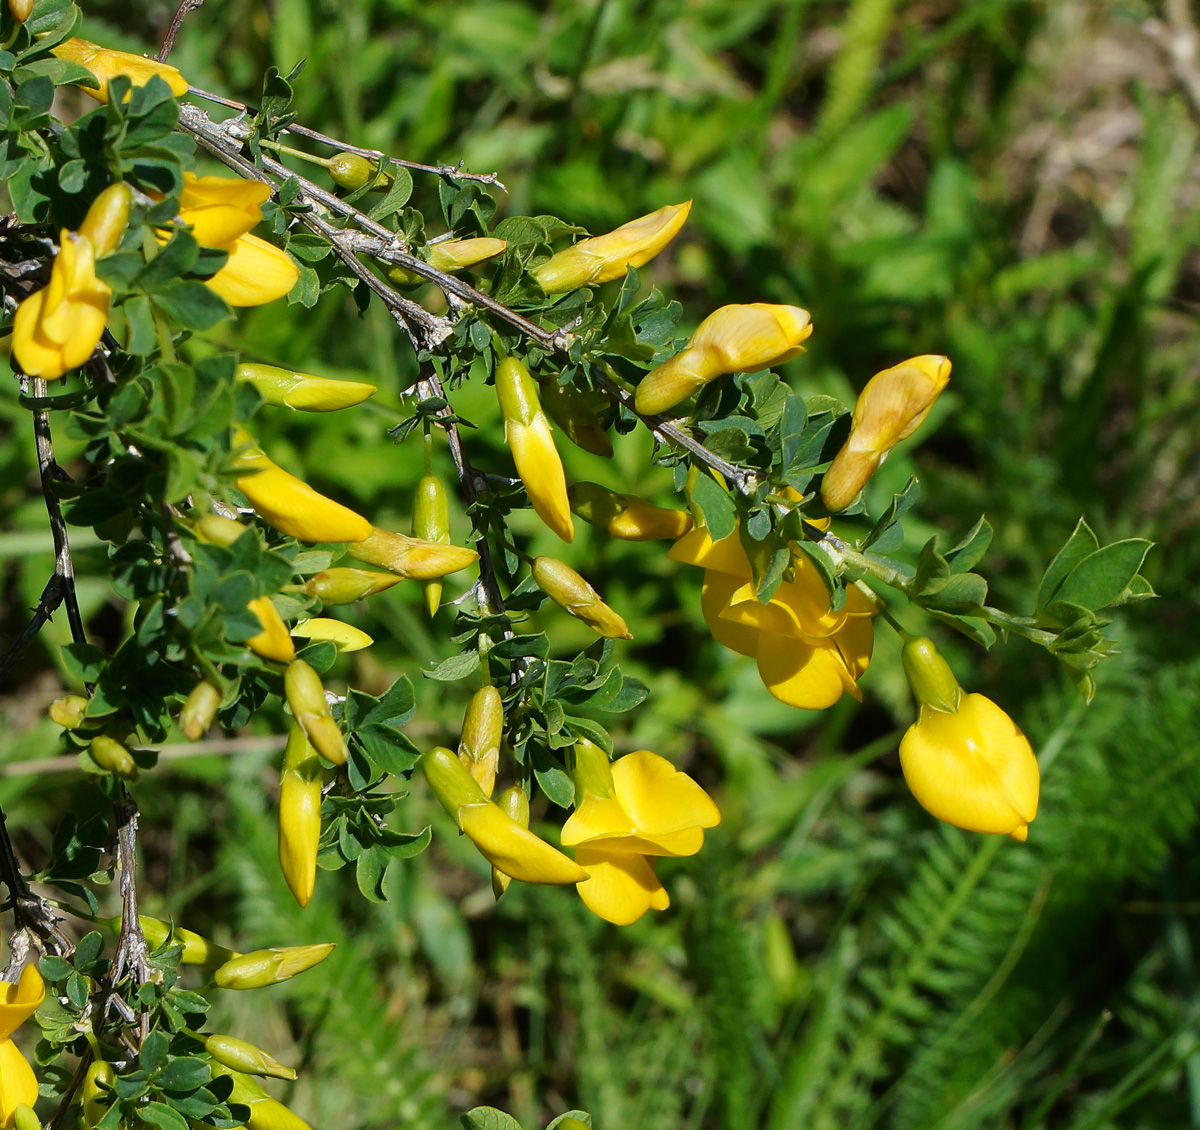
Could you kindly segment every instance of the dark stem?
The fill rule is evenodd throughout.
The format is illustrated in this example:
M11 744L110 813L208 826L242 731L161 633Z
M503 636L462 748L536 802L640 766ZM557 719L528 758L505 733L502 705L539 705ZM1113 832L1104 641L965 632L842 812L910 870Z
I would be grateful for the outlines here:
M157 56L158 62L165 62L173 49L174 43L187 17L202 6L204 0L181 0Z
M108 1005L114 1005L116 987L127 973L136 987L149 979L148 947L139 922L136 883L136 852L138 821L138 808L127 788L122 783L119 787L119 798L114 803L117 825L117 860L122 898L122 920L116 955L108 979ZM149 1034L148 1010L143 1005L138 1018L138 1044Z
M8 830L4 813L0 809L0 878L10 892L15 928L9 942L11 958L3 975L5 982L15 983L20 969L28 959L31 946L41 951L47 950L61 956L69 955L73 946L56 924L61 920L43 900L32 891L21 871Z

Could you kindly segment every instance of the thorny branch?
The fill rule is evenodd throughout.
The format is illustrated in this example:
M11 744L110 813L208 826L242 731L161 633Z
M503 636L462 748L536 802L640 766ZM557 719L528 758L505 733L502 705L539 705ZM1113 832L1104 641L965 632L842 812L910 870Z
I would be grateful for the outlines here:
M122 783L118 800L114 804L117 823L117 868L120 874L120 887L122 898L122 920L115 958L107 979L108 1000L104 1008L116 1007L128 1022L132 1020L118 1004L120 1000L115 990L127 973L136 987L150 978L147 944L138 919L138 904L136 886L136 849L139 811L127 788ZM149 1034L149 1014L143 1005L138 1018L138 1044Z
M33 892L21 871L8 830L4 813L0 809L0 877L10 893L14 916L15 928L9 943L11 956L2 978L11 984L16 982L19 971L29 959L31 947L43 951L47 949L63 957L71 952L72 945L56 924L61 920L40 897Z

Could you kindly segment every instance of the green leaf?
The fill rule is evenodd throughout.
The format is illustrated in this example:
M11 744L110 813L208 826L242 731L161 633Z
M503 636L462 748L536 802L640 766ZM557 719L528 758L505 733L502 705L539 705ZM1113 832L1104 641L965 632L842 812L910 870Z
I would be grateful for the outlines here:
M952 573L967 573L983 558L991 542L993 531L985 517L981 516L975 525L962 541L946 554Z
M1052 596L1055 601L1078 604L1095 611L1120 603L1140 569L1153 543L1145 539L1133 538L1113 543L1097 550L1081 560L1071 571Z
M356 862L356 880L359 890L368 901L382 903L387 902L386 885L386 873L391 857L387 851L380 847L373 847L362 852Z
M737 511L732 496L710 476L706 471L702 470L697 476L691 492L691 499L701 510L711 537L715 541L722 540L733 533L737 524Z
M547 1125L546 1130L557 1130L561 1123L568 1119L574 1119L582 1123L589 1128L592 1126L592 1118L590 1114L586 1112L578 1110L573 1110L562 1113L551 1122Z
M460 1115L462 1126L468 1130L523 1130L522 1125L509 1115L495 1108L489 1107L477 1107Z
M1058 589L1075 567L1084 559L1099 548L1098 540L1084 519L1080 518L1071 536L1048 567L1039 586L1036 603L1039 614L1054 598Z
M359 724L383 723L402 724L408 721L412 714L415 704L415 694L411 681L405 676L399 676L359 721Z
M453 681L464 678L478 668L480 661L478 650L471 649L448 658L437 664L432 668L421 673L427 678L438 681Z
M371 218L381 222L402 210L412 195L413 185L412 176L408 169L402 166L388 164L387 171L394 177L391 186L381 201L370 212Z
M164 1103L152 1101L138 1108L138 1115L140 1119L158 1127L162 1130L188 1130L188 1123L182 1116Z
M196 330L207 330L231 314L229 308L218 295L201 282L181 280L170 284L152 295L153 302L165 313L185 328Z
M170 1059L158 1074L157 1082L164 1090L179 1091L191 1091L201 1086L209 1080L211 1073L207 1063L203 1060L187 1056L178 1056Z
M910 478L902 491L894 495L888 507L862 541L860 549L874 548L875 552L884 554L896 551L903 545L904 537L900 522L918 498L920 486L919 482L915 476Z

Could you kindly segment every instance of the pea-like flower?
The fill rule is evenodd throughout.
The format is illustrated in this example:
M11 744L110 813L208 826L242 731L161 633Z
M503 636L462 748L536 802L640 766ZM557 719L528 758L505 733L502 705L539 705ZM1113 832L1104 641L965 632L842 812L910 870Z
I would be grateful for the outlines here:
M18 306L13 325L13 351L20 366L27 374L49 380L59 378L90 359L105 329L112 293L110 287L95 276L95 251L89 240L63 229L60 233L60 249L54 260L49 284L26 298Z
M600 917L622 926L635 922L649 909L663 910L669 905L669 896L655 875L652 859L661 856L691 856L701 849L705 829L718 825L721 816L712 800L696 782L665 759L645 749L631 753L610 764L604 751L587 740L578 743L575 752L576 808L562 829L563 846L575 848L576 861L589 876L577 887L585 905Z
M301 726L295 723L290 730L281 771L278 826L278 854L282 872L289 889L300 906L306 907L315 889L316 865L321 829L322 774L318 755Z
M345 764L349 754L344 737L332 716L319 675L309 664L296 658L289 664L285 673L285 696L294 718L318 752L331 763L337 765Z
M262 631L249 638L246 643L255 653L266 659L281 663L289 663L296 659L295 648L291 638L291 634L270 597L262 596L248 602L247 607L259 621Z
M679 539L692 528L693 519L687 511L659 507L634 496L615 492L598 484L584 481L571 485L568 493L573 512L592 525L602 529L618 539L636 541Z
M803 352L801 345L812 333L809 312L798 307L757 303L721 307L703 320L683 350L647 374L638 385L635 395L635 407L640 414L655 414L664 412L723 374L758 371L791 359Z
M627 223L604 235L585 239L554 255L530 272L546 294L553 294L573 290L586 285L597 285L623 277L629 267L639 268L655 257L674 237L687 219L692 201L688 200L680 204L667 206Z
M926 418L934 403L949 381L951 364L948 358L938 355L922 355L903 362L872 377L858 397L852 419L851 432L821 480L821 498L828 510L836 512L850 505L896 444L912 435Z
M752 568L736 532L715 543L704 529L695 529L679 540L667 555L673 559L702 567L706 570L701 603L703 615L714 637L724 646L757 660L760 677L775 698L802 709L826 709L847 693L861 700L857 681L868 668L873 648L873 629L870 618L877 612L872 601L855 586L848 587L843 608L835 613L831 608L828 593L815 567L802 553L793 556L794 579L782 582L767 605L755 596Z
M282 1064L267 1053L249 1042L223 1034L214 1034L204 1037L205 1050L218 1063L245 1074L277 1078L290 1081L296 1078L295 1070Z
M103 47L89 41L72 37L52 47L50 51L60 59L80 64L91 72L98 82L98 88L80 86L82 90L101 102L108 102L108 82L117 75L127 77L134 86L144 86L154 75L162 78L169 86L173 95L179 99L188 92L188 82L175 67L139 55Z
M294 946L276 947L239 954L219 966L213 974L213 980L221 988L235 990L249 990L277 984L292 978L325 960L336 946L334 942Z
M229 1097L230 1102L248 1108L245 1124L246 1130L311 1130L310 1126L289 1108L269 1095L253 1077L228 1067L219 1061L214 1061L212 1065L213 1074L228 1076L234 1081Z
M0 982L0 1088L0 1127L7 1130L13 1126L17 1106L22 1104L32 1107L38 1099L38 1083L30 1064L12 1041L12 1035L41 1005L46 997L44 981L35 965L26 964L17 983Z
M909 639L903 650L903 665L919 706L918 720L908 729L900 744L899 754L905 779L918 802L934 816L963 829L987 833L1005 834L1024 842L1037 812L1040 784L1038 764L1027 738L1001 708L980 693L963 693L946 662L928 638Z

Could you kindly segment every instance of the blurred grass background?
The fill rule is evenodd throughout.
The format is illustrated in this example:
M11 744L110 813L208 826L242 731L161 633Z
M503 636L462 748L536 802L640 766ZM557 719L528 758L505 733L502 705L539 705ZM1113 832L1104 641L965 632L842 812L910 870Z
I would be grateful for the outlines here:
M673 758L717 794L725 818L697 858L662 863L673 909L622 932L591 918L571 892L516 887L494 908L482 864L416 790L399 811L408 828L435 822L434 849L389 871L389 904L363 903L347 874L322 876L313 905L300 913L276 872L272 753L176 760L141 785L148 907L241 946L337 939L336 956L297 982L220 1005L213 1021L303 1069L289 1101L321 1130L448 1127L459 1109L490 1101L532 1125L572 1105L591 1109L601 1130L888 1127L897 1130L1200 1127L1200 999L1197 978L1200 627L1192 594L1197 565L1200 280L1197 109L1169 52L1188 7L1072 0L441 0L210 1L188 22L173 59L194 84L253 102L265 67L307 60L296 105L302 123L403 157L501 173L500 214L550 212L600 231L671 201L696 200L687 230L645 275L683 303L689 325L721 302L761 300L805 305L816 327L806 355L784 368L798 389L852 397L873 372L909 354L944 351L955 362L951 388L918 438L893 456L870 490L874 510L914 472L926 485L912 541L940 529L953 542L985 511L997 534L986 569L995 602L1025 612L1040 571L1083 513L1104 540L1141 534L1159 542L1147 571L1163 597L1115 626L1125 653L1102 669L1097 703L1085 710L1051 659L1017 640L985 654L939 634L963 682L1008 708L1042 752L1045 800L1027 846L934 826L904 789L894 748L912 714L893 645L881 630L864 702L812 716L776 704L748 665L709 640L698 615L698 574L666 562L661 545L611 544L584 530L569 556L638 630L626 666L650 685L653 699L617 733L620 749L648 747ZM414 364L386 316L328 295L313 312L277 305L246 313L212 340L283 365L378 382L380 407L310 420L260 414L259 427L274 457L385 523L405 529L421 457L386 439ZM348 612L379 641L342 673L370 691L407 672L421 695L415 740L444 740L455 731L468 690L420 679L421 667L449 654L447 611L431 627L404 585ZM0 393L3 634L15 637L51 570L25 415L8 385ZM41 713L63 684L50 648L38 649L4 692L0 756L7 764L54 756L55 734ZM30 862L40 861L62 808L94 804L77 776L20 772L0 778L0 798ZM157 43L173 11L167 4L93 0L84 34L138 52ZM669 485L642 436L620 438L613 464L570 451L571 474L656 495ZM118 638L125 613L102 580L103 551L80 544L81 595L96 638ZM481 425L467 440L479 466L507 473L491 389L465 386L454 405ZM554 614L562 646L586 642L574 622ZM436 184L418 179L416 200L436 215ZM262 714L252 732L280 733L282 719ZM537 550L554 539L519 526Z

